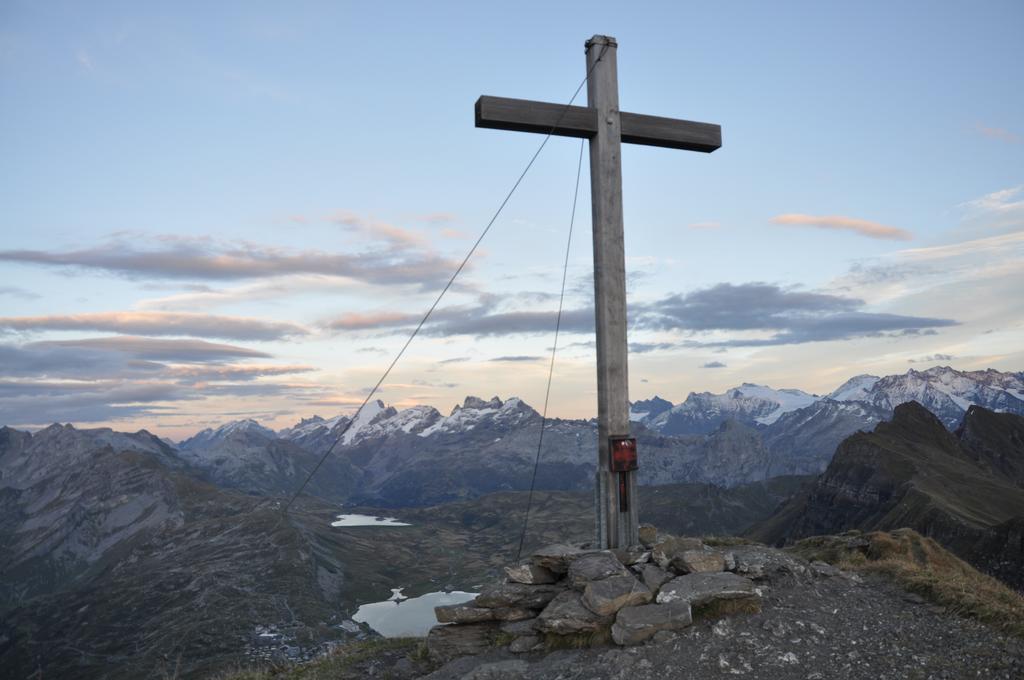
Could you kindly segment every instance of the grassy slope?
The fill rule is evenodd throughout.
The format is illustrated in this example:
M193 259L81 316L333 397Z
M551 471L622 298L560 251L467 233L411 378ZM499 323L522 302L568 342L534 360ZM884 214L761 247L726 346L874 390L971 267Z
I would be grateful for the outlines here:
M978 620L1009 633L1024 638L1024 596L995 579L980 572L942 547L932 539L924 537L910 529L899 529L889 532L851 532L838 536L820 536L803 539L788 549L804 558L824 561L844 569L869 573L884 574L906 589L944 607L950 612Z

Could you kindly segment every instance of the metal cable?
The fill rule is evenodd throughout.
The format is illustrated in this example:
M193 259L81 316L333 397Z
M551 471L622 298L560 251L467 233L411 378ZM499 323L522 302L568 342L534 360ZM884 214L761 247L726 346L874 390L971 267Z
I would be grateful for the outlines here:
M594 68L602 59L608 47L606 43L599 56L591 66L560 114L491 218L460 264L390 364L351 418L344 426L330 446L310 472L300 487L282 508L282 514L286 514L289 509L358 418L363 409L378 390L411 343L418 334L463 269L506 206L537 158L552 136L587 81Z
M563 266L563 272L555 330L541 422L537 449L524 521L516 557L516 562L520 559L527 531L529 515L532 504L533 497L546 424L546 416L548 408L561 321L574 222L576 212L582 164L584 144L585 140L581 140L580 148L568 235Z

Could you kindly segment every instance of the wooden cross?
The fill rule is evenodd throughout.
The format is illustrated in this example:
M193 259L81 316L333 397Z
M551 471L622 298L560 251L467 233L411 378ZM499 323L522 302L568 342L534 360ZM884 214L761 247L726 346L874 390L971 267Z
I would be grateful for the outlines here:
M596 35L585 43L588 80L588 106L580 107L481 95L475 106L476 127L541 133L589 139L594 263L599 440L599 448L596 491L597 539L602 548L625 547L638 544L638 512L636 498L636 471L613 471L613 461L629 455L630 433L627 355L628 357L620 147L622 142L712 153L721 146L721 126L619 111L615 38Z

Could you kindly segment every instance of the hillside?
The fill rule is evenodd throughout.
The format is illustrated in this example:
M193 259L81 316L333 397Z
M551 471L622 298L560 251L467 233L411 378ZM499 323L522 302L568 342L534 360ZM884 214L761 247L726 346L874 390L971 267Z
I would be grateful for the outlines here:
M749 534L755 539L777 544L809 536L840 533L851 529L883 531L907 526L929 536L981 569L1019 587L1024 584L1024 492L1019 475L1024 455L1024 417L995 412L976 406L969 408L959 431L951 434L942 422L921 405L911 401L896 407L892 421L879 424L873 432L853 434L840 445L831 463L812 488L791 499L777 514Z
M312 679L354 680L372 676L442 680L558 678L568 680L745 676L772 680L984 677L1014 679L1024 672L1024 597L991 578L984 576L931 541L909 530L816 538L784 551L751 544L719 548L731 569L753 580L759 601L758 607L696 606L691 624L667 626L646 641L620 647L601 635L578 636L570 646L553 644L523 654L512 640L530 620L499 624L502 633L483 640L464 636L463 656L441 663L431 656L433 640L399 639L346 646L313 663L267 672L255 670L228 675L226 680ZM617 623L628 610L645 611L665 605L644 605L620 609ZM699 572L670 583L707 576ZM651 618L648 625L666 625L663 619ZM646 575L651 565L642 565L638 572ZM544 622L526 632L546 628Z
M526 500L523 492L505 492L461 502L401 511L409 527L331 527L339 508L314 497L302 498L286 517L280 513L280 501L219 488L193 475L163 442L146 433L128 434L57 426L32 434L0 429L0 667L19 678L39 670L64 678L131 678L159 675L178 666L183 677L200 677L208 671L249 662L259 626L276 626L299 659L315 653L324 641L352 637L338 626L361 603L386 599L392 588L402 586L411 596L452 586L466 588L495 577L516 552ZM732 534L767 516L805 480L785 478L728 490L705 485L679 485L643 491L644 519L692 533ZM584 492L538 492L526 547L568 538L586 540L593 530L592 497ZM381 514L382 509L362 508L369 515Z

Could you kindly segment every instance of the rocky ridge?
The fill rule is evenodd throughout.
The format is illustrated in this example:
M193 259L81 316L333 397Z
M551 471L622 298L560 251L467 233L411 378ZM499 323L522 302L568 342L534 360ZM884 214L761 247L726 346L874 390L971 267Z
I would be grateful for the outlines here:
M772 517L753 529L750 535L757 540L779 545L809 536L841 533L848 530L889 530L907 526L933 538L976 567L1020 588L1024 581L1024 417L971 405L956 433L948 431L937 417L915 401L896 406L891 421L882 422L871 432L856 433L842 442L829 466L812 487L792 498Z

